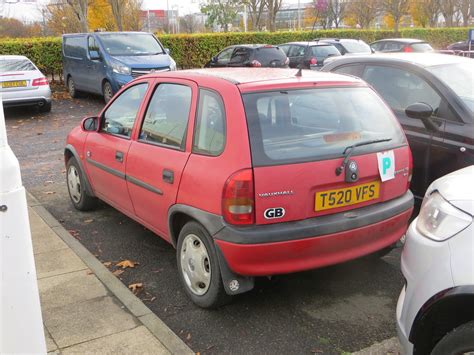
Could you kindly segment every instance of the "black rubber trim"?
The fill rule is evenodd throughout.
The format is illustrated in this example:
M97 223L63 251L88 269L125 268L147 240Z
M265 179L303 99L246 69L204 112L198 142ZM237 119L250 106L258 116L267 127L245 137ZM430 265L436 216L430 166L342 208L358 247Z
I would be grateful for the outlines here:
M163 191L134 177L125 174L115 169L109 167L103 164L89 158L88 157L86 161L98 168L115 176L125 180L133 184L143 188L149 191L159 195L163 195Z
M432 313L436 318L436 306L456 298L461 297L469 296L474 297L474 285L463 285L447 289L441 291L434 295L423 304L420 308L413 322L412 327L410 331L409 338L410 342L415 343L417 339L423 335L422 333L425 331L425 323L429 322L429 318Z
M109 167L103 164L89 158L86 158L87 162L98 168L115 176L125 180L126 176L125 174L115 169Z
M129 175L126 175L126 180L133 184L143 188L149 191L159 195L163 195L163 191L155 187L144 182Z
M373 224L395 216L413 207L414 203L413 194L409 191L402 196L389 201L345 212L293 222L277 223L269 225L265 225L245 227L236 227L227 225L213 236L216 239L239 244L252 244L269 243L301 239L319 236L341 232Z
M69 151L74 157L78 163L80 169L83 177L84 177L86 187L86 191L89 196L95 197L95 195L93 191L87 176L84 169L81 159L80 160L79 155L73 145L68 144L65 148L64 152L65 156L67 151ZM67 164L67 161L64 162Z

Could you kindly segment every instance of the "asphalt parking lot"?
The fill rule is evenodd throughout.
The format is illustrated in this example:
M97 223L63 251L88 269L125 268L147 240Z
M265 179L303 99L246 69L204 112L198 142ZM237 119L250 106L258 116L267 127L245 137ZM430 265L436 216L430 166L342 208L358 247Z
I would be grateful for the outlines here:
M74 210L67 194L63 153L65 138L70 129L78 124L84 116L96 114L103 105L102 100L93 96L76 100L64 99L54 100L52 113L40 114L33 109L11 109L6 111L6 120L9 142L21 165L24 185L71 233L127 285L134 283L144 284L137 295L174 331L197 353L320 353L335 354L355 351L396 335L395 324L395 305L403 280L399 268L400 250L395 250L381 260L362 259L340 265L302 273L282 276L272 280L260 279L253 291L236 297L232 304L213 311L199 309L186 298L178 279L174 248L143 227L107 205L101 204L96 211L84 213ZM117 271L115 264L123 260L131 260L138 263L135 268Z

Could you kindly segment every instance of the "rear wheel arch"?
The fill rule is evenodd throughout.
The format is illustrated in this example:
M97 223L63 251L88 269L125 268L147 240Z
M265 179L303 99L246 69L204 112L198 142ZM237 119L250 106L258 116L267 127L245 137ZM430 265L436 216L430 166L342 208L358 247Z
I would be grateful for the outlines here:
M410 334L409 339L414 345L414 354L421 354L430 353L439 341L448 333L460 326L474 320L474 285L456 287L442 291L432 297L423 305L415 318Z

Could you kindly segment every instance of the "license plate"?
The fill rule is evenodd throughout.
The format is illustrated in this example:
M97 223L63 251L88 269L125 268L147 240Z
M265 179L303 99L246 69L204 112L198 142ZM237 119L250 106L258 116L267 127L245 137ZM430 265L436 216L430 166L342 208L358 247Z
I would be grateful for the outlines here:
M3 88L11 88L22 87L26 87L27 85L27 81L25 80L21 80L23 81L11 81L3 82L2 84Z
M319 211L352 205L375 199L379 197L380 182L377 181L345 188L317 192L315 196L315 211Z

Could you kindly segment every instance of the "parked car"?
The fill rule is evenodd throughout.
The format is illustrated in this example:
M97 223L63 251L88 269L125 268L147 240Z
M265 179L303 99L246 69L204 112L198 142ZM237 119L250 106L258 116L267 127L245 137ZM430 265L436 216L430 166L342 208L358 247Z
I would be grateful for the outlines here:
M459 51L469 51L469 41L460 41L458 42L453 43L449 45L448 45L446 49L448 50ZM473 45L471 49L474 50L474 46Z
M355 39L323 38L321 39L317 39L313 40L322 43L327 43L331 44L337 48L339 52L343 55L350 54L348 55L363 54L372 54L372 49L367 43L360 39Z
M36 106L40 112L49 112L51 109L51 90L47 79L39 69L25 56L7 55L0 55L0 88L3 98L3 107L24 106Z
M71 97L77 97L80 92L87 92L102 95L107 103L121 87L133 79L148 73L165 71L176 70L176 64L169 54L169 50L163 47L159 40L152 33L136 32L96 32L94 33L70 34L63 35L62 45L63 67L63 76Z
M363 79L375 88L393 110L405 130L413 154L414 164L413 180L411 184L412 190L421 201L429 184L436 179L461 168L474 164L474 94L473 89L474 67L471 59L435 53L399 53L395 54L374 54L369 56L345 57L324 67L323 71L354 75Z
M433 52L434 50L428 42L421 40L417 39L401 38L393 38L389 39L385 39L376 41L371 43L370 46L375 52Z
M289 61L287 57L279 47L266 44L241 44L227 47L209 61L205 66L207 68L230 67L264 67L287 68L289 63Z
M279 45L280 48L285 52L289 59L289 64L290 68L297 68L319 70L323 65L325 60L330 57L336 56L340 56L341 54L336 47L328 43L322 43L315 41L310 42L292 42Z
M97 117L87 118L69 133L65 154L69 195L74 206L80 210L91 209L98 197L145 226L176 247L179 274L187 295L200 307L215 307L227 301L229 296L250 290L254 284L254 277L290 273L339 263L372 253L384 254L404 235L413 207L413 195L408 189L411 167L411 154L404 134L388 106L361 80L338 75L306 71L297 77L294 70L265 68L254 70L246 68L222 68L181 71L148 75L126 84Z
M435 181L428 189L419 216L410 224L402 254L401 267L406 281L399 298L396 311L398 336L405 354L431 354L436 355L465 354L474 352L474 238L473 218L474 212L474 165L450 174Z

